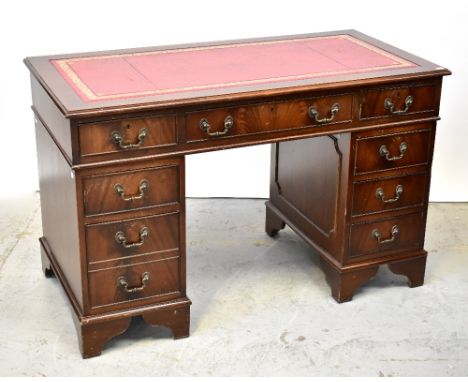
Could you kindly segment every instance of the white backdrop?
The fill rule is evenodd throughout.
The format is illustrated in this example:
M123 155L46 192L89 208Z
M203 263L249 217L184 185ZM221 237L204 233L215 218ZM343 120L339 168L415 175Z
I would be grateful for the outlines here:
M468 127L463 116L468 110L468 5L463 1L422 1L394 0L390 2L366 0L336 0L324 2L302 1L216 1L200 0L194 1L82 0L78 1L22 0L4 0L0 5L0 197L37 190L36 156L28 71L21 61L28 56L219 40L317 32L342 29L356 29L448 68L455 74L445 78L442 99L441 114L436 143L431 194L431 201L468 201ZM268 197L269 145L187 156L187 196Z

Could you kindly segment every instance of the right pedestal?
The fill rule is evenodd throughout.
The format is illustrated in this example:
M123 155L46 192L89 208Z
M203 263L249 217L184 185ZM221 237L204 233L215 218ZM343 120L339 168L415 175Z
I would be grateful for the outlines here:
M424 242L431 166L435 128L435 122L409 123L395 127L368 129L357 132L272 144L270 199L266 206L266 233L273 237L287 224L316 250L321 258L321 264L331 288L333 297L340 303L350 301L360 286L375 276L380 265L387 265L393 273L406 275L410 288L423 285L427 252L423 248Z

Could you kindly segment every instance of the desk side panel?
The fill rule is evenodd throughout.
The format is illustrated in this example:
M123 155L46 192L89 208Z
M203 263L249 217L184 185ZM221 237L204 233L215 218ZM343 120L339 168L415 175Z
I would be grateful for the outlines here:
M72 148L72 141L70 120L64 116L45 90L34 76L31 76L31 84L33 104L33 110L45 125L52 135L56 143L67 158L69 163L71 163L73 155Z
M40 193L43 235L57 266L59 267L64 278L65 288L73 304L77 303L79 308L83 310L83 293L81 279L81 274L76 189L74 174L64 157L41 122L35 120L39 173Z
M292 228L299 231L306 238L321 250L322 254L337 261L342 261L344 249L344 228L346 209L346 192L349 176L348 172L350 143L350 134L342 134L335 136L325 136L294 141L282 142L275 145L273 151L270 196L270 201L284 216L292 224Z

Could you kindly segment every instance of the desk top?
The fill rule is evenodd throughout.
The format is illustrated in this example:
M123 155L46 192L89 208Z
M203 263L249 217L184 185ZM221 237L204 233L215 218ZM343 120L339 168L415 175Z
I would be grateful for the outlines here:
M25 63L67 116L94 114L105 112L126 111L136 108L155 108L184 103L193 103L267 95L285 94L295 91L303 91L340 86L383 81L398 76L402 79L449 74L448 70L354 31L340 31L327 33L177 46L160 47L55 56L26 58Z

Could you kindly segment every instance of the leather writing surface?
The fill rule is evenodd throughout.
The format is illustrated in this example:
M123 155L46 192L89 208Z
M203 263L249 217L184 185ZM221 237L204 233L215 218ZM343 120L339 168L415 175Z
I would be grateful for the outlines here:
M319 77L329 77L347 74L373 72L418 66L416 64L348 35L340 35L232 44L192 48L174 49L112 55L57 59L51 60L52 64L83 101L87 103L95 101L152 96L218 88L226 88L242 85L246 86L265 83L300 80Z

